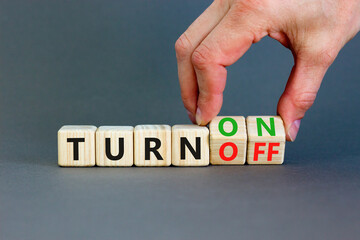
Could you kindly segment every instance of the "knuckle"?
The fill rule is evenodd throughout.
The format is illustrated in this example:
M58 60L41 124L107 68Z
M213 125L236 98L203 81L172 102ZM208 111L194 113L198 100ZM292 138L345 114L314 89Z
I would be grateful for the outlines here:
M234 6L237 10L241 12L258 11L264 9L266 5L266 1L264 0L248 0L246 1L236 1L234 2Z
M238 26L242 29L249 33L245 36L249 39L246 40L254 43L258 42L264 37L268 34L268 30L270 22L270 9L269 5L266 0L248 0L246 1L236 1L233 5L231 10L231 14L228 15L228 22L230 29L234 26Z
M307 111L313 104L316 98L316 92L301 92L303 93L299 93L292 96L292 101L296 108L297 108L303 111Z
M329 67L334 61L337 55L335 51L331 50L327 50L322 52L319 54L320 61L325 67Z
M202 44L193 52L191 59L192 63L195 67L199 69L203 69L211 60L211 51L206 45Z
M187 36L186 33L183 33L178 39L175 44L175 49L177 57L177 58L181 59L185 58L190 55L192 47L191 41L190 40Z
M314 66L320 66L326 68L330 67L330 66L334 61L337 55L337 51L336 50L326 46L327 47L325 47L318 49L312 49L311 51L304 54L304 60L309 60L309 64L313 65Z
M232 2L234 1L232 0L214 0L213 2L219 6L222 7L230 8L231 1Z

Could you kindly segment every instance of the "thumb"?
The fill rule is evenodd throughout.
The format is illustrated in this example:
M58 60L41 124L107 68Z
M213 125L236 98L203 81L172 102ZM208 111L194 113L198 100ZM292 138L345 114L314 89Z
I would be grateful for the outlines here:
M299 130L301 120L304 116L307 110L311 107L314 102L324 76L328 68L331 64L333 60L321 58L316 57L318 61L308 60L312 58L303 58L295 57L295 64L292 70L285 89L279 101L277 110L279 115L281 116L284 122L286 134L286 139L289 141L294 141Z

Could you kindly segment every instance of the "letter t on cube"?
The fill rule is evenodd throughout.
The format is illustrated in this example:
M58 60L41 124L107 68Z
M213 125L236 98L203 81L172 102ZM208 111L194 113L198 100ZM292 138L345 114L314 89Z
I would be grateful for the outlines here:
M58 165L65 167L87 167L95 165L95 132L97 128L95 126L81 125L68 125L62 127L58 132Z
M247 164L282 164L284 160L285 144L286 139L284 125L282 119L278 116L249 116L246 120L247 126L248 138Z

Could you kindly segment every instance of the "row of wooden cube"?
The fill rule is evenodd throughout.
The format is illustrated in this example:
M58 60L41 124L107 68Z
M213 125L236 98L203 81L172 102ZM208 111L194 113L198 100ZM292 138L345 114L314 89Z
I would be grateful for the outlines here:
M172 127L165 125L139 125L135 127L127 126L104 126L97 128L93 126L63 126L58 132L58 165L63 166L78 166L82 167L89 166L134 166L206 166L210 163L214 165L245 164L245 160L249 164L282 164L284 159L285 141L285 132L282 120L279 116L253 116L245 118L241 116L218 116L210 122L209 128L195 125L176 125Z

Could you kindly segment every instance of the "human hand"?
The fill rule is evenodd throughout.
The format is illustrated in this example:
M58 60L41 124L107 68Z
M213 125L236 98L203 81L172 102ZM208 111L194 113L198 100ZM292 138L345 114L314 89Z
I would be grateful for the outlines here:
M188 112L190 119L200 125L205 125L220 112L222 104L227 72L225 67L234 63L249 49L251 45L267 35L276 40L292 51L295 63L290 75L285 89L278 103L277 113L283 118L288 141L294 141L298 132L301 120L313 103L325 73L336 57L341 48L351 39L355 36L360 29L360 0L219 0L215 0L191 25L180 37L176 42L175 47L178 65L178 72L183 103Z

